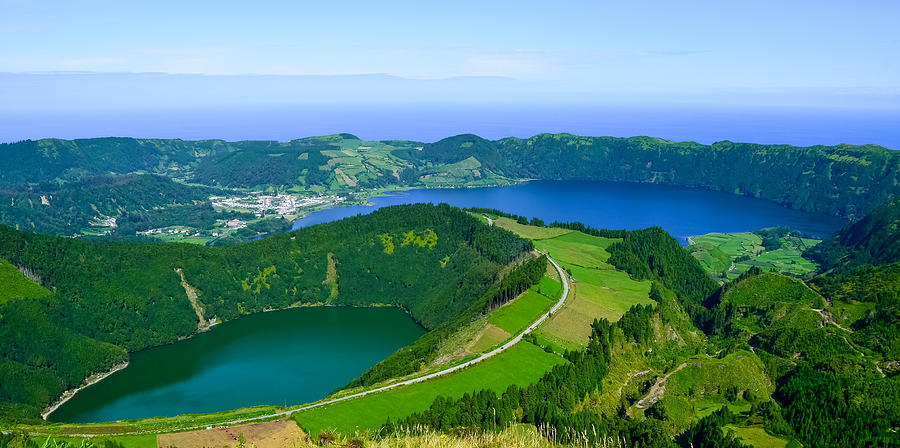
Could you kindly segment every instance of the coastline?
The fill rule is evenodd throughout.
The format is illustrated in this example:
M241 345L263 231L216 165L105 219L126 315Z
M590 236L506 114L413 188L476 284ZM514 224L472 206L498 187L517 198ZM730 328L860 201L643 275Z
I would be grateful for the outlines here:
M125 361L116 365L110 371L96 373L91 375L85 379L85 382L82 386L64 391L62 395L52 404L46 408L44 410L41 415L42 419L47 421L48 417L61 406L75 396L80 391L101 381L116 372L125 368L129 365L129 361Z

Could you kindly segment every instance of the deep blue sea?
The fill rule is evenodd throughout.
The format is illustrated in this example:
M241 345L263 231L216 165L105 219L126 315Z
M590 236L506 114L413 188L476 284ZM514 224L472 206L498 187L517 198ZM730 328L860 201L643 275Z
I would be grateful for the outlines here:
M430 142L461 133L472 133L491 139L513 136L526 137L545 132L566 132L580 135L625 137L645 135L680 141L695 141L706 144L722 140L773 144L782 143L805 146L821 144L876 144L900 150L900 112L888 109L875 110L824 108L749 107L654 105L488 105L423 103L419 104L333 104L266 108L146 109L138 111L0 112L0 142L48 137L75 138L114 136L196 139L212 138L229 140L264 139L284 141L302 137L347 132L367 140L404 139Z
M446 203L460 207L480 207L493 208L529 217L538 217L548 223L552 221L579 221L596 228L619 229L639 229L658 225L685 244L687 237L714 232L740 232L775 226L785 226L814 236L823 237L829 235L842 226L845 222L835 217L807 213L781 206L770 201L705 190L650 184L572 181L533 181L513 186L503 187L456 189L422 189L399 192L370 199L375 205L341 207L315 212L295 222L294 229L366 213L384 206L413 203Z

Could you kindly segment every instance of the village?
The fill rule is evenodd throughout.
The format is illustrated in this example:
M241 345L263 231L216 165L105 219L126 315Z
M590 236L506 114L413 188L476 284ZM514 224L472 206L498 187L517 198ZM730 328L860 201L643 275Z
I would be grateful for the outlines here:
M311 208L319 208L326 205L332 205L344 201L345 197L333 195L328 195L309 197L301 197L285 194L264 194L260 192L252 192L249 196L231 197L225 197L215 196L209 197L213 207L241 211L247 211L255 214L259 217L274 215L285 217L294 217Z
M344 196L327 195L308 197L302 197L286 194L264 194L260 192L252 192L245 196L213 196L209 198L212 206L218 210L252 213L259 219L278 217L291 220L295 219L304 214L324 208L331 207L348 199ZM151 236L170 241L194 240L200 242L204 242L227 235L237 230L244 229L257 220L235 219L220 222L214 229L197 229L177 224L167 227L151 229L135 232L140 235Z

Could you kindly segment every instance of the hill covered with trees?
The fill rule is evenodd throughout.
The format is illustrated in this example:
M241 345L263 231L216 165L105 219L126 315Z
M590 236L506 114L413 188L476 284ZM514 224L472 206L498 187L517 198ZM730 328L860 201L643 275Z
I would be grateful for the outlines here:
M405 374L429 356L441 329L493 304L502 285L495 286L502 267L526 259L532 244L501 228L489 227L467 213L442 204L386 207L372 214L320 225L248 243L219 247L207 247L185 244L103 243L31 233L0 226L0 258L30 275L43 294L0 302L0 408L7 419L33 418L64 390L80 385L89 374L105 371L127 359L127 352L173 342L201 330L212 321L227 321L249 313L309 304L357 305L387 304L406 309L422 326L433 331L401 356L405 361L390 374ZM196 309L189 299L188 289L196 293Z
M400 155L413 161L422 172L429 172L428 163L438 168L442 164L458 162L470 156L477 158L485 168L506 176L518 178L644 182L704 188L766 199L801 210L850 217L860 217L879 204L900 193L900 153L873 145L861 146L846 145L801 147L786 145L763 145L725 141L707 145L691 142L676 142L650 137L615 138L611 137L584 137L567 134L541 134L527 139L512 138L490 141L474 135L458 135L424 146L422 151L407 151Z
M846 226L830 238L807 250L804 255L820 263L823 270L847 271L860 266L900 262L900 199L894 199L878 206L861 219Z
M459 135L431 143L400 141L365 142L350 134L295 139L288 142L112 138L66 140L54 139L30 140L0 145L0 223L28 231L68 235L102 233L110 229L91 224L110 218L124 218L149 211L159 212L160 218L152 222L160 228L182 225L200 230L221 229L226 216L213 223L184 221L183 206L209 204L211 196L286 193L301 198L338 194L348 196L351 201L364 201L367 193L399 187L447 187L505 185L524 179L585 180L654 183L701 188L766 199L801 210L852 218L862 217L877 205L900 193L900 154L882 147L845 145L802 147L725 142L708 145L646 137L623 138L544 134L525 139L487 140L474 135ZM135 228L126 226L105 236L116 239L134 234ZM249 238L265 234L256 230ZM291 210L291 217L305 210Z

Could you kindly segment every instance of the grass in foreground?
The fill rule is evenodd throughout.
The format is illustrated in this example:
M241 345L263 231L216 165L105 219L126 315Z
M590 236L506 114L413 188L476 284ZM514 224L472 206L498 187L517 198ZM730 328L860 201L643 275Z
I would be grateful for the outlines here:
M543 437L533 425L523 424L516 424L498 433L479 433L443 434L429 430L417 431L405 431L379 438L366 434L343 434L329 433L316 440L303 436L287 440L282 440L270 437L260 438L241 433L239 427L228 428L229 433L233 432L244 436L245 446L255 446L261 448L309 448L321 446L363 446L373 448L480 448L485 447L508 448L552 448L560 446ZM102 447L105 440L121 443L124 448L154 448L158 445L156 435L140 436L142 443L136 444L129 438L93 439L86 440L96 448ZM229 443L222 442L221 437L212 436L205 439L201 435L177 446L185 448L198 448L204 446L237 446L238 442L233 440ZM76 448L81 446L82 439L68 439L59 438L51 440L60 448ZM16 438L9 445L26 447ZM46 438L34 441L36 447L40 447ZM166 441L161 439L158 446L167 446Z
M351 434L358 431L378 429L389 418L396 420L427 409L438 396L458 398L464 394L487 388L499 393L512 384L524 386L535 382L555 365L565 363L564 359L544 351L530 343L522 342L494 357L461 371L431 380L355 399L296 413L294 417L303 429L312 435L326 429L333 429L345 434Z
M75 437L54 437L53 439L57 444L57 448L63 448L62 444L68 443L71 448L82 447L82 441L93 443L95 448L103 447L105 441L112 441L124 448L157 448L157 434L147 434L145 435L104 437L100 437L87 439ZM31 440L41 448L48 438L46 437L31 437Z

